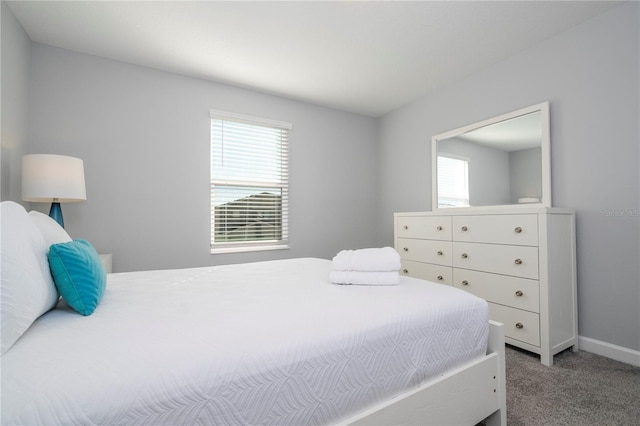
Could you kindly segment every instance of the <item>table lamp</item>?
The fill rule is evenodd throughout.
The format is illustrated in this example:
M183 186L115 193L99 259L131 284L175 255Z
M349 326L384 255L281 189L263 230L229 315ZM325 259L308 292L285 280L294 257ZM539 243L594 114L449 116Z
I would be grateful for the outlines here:
M22 163L22 200L32 202L52 202L49 215L64 228L64 224L60 202L76 202L86 200L86 191L84 175L83 160L74 157L46 154L32 154L23 156Z

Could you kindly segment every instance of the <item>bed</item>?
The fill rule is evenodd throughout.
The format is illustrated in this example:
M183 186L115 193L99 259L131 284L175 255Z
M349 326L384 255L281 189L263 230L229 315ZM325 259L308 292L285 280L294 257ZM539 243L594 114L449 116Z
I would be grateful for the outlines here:
M223 425L292 424L475 424L486 419L487 424L506 424L504 369L504 339L500 324L489 323L486 302L455 288L406 277L396 286L334 285L328 279L332 263L326 259L304 258L199 268L109 274L98 307L89 315L80 315L63 300L35 320L2 355L2 424L218 424ZM3 269L8 250L3 232ZM8 285L3 270L3 290ZM3 320L5 316L5 296L3 292Z

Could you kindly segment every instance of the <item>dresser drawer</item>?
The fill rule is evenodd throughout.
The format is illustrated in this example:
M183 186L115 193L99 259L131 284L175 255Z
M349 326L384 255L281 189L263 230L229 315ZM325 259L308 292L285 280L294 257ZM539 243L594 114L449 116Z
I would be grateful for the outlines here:
M488 301L529 311L539 313L539 282L535 280L488 273L470 270L454 268L453 273L453 285L478 296Z
M499 304L489 303L489 319L500 322L504 324L505 337L510 338L536 346L540 347L540 332L539 315L534 313L500 305Z
M532 214L510 215L486 215L454 216L452 219L452 237L454 241L478 242L486 243L536 246L539 244L538 237L538 230L537 215Z
M450 267L426 263L418 262L402 259L402 265L401 274L412 277L443 284L452 285L452 268Z
M451 240L452 235L451 230L451 216L434 216L430 217L416 216L398 216L396 219L396 228L395 233L396 237L442 240Z
M455 267L495 273L533 279L538 279L538 248L536 247L473 243L453 242L453 266Z
M452 266L452 243L449 241L427 240L398 238L396 249L403 259L436 264L448 266Z

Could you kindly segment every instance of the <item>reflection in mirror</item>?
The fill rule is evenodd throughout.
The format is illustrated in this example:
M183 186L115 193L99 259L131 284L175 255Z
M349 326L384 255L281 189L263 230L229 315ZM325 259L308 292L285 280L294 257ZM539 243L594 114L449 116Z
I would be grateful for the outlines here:
M510 205L536 203L550 206L548 151L549 153L548 104L544 103L433 137L434 197L434 205L438 208Z

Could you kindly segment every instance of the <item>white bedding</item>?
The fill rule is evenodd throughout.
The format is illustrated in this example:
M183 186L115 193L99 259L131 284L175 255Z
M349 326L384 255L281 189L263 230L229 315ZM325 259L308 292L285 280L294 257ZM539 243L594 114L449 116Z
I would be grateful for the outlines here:
M335 423L448 370L485 354L488 334L487 303L470 294L448 286L402 277L398 286L345 286L330 284L331 261L319 259L296 259L178 270L109 274L105 296L95 312L86 318L62 306L42 316L1 359L2 387L2 424L274 424L305 425Z

